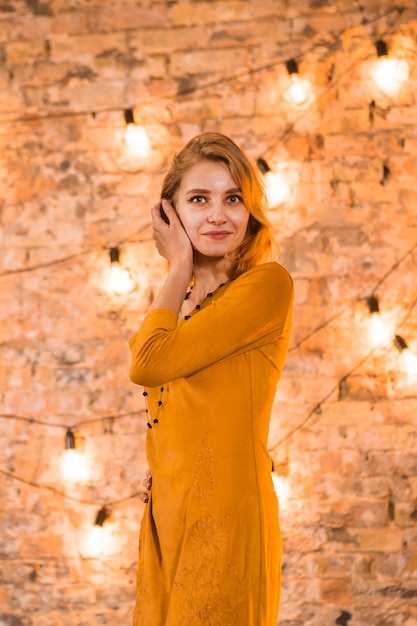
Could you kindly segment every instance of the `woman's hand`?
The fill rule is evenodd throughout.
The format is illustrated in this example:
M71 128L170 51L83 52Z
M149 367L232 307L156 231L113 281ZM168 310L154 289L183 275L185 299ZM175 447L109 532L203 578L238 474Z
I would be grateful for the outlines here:
M170 202L163 198L162 201L157 203L151 210L153 229L153 236L159 254L167 260L172 268L178 266L189 268L190 276L192 271L193 255L192 246L187 234L184 229L182 224ZM161 207L167 218L170 224L167 224L161 214Z
M148 468L145 473L145 477L143 481L142 480L141 490L139 496L141 500L145 503L148 503L149 499L149 493L151 489L152 485L152 477L151 470Z

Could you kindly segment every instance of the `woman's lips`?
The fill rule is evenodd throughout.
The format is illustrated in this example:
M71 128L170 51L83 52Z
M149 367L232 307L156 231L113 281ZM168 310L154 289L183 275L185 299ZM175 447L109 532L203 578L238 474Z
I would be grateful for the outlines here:
M204 233L204 237L205 236L215 239L222 239L230 235L231 233L228 231L212 231Z

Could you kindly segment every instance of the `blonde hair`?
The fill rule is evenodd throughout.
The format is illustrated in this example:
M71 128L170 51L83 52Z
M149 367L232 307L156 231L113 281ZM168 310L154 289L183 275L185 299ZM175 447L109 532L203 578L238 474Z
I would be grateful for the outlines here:
M226 164L234 181L241 190L243 202L249 213L249 219L245 239L238 249L231 252L227 257L229 264L228 273L229 279L233 279L254 266L259 264L269 258L274 240L270 223L265 214L266 200L264 187L255 169L246 154L228 137L219 133L208 132L200 135L189 141L186 145L174 158L171 166L162 184L161 197L167 199L175 205L175 196L183 178L190 168L202 160L220 161Z

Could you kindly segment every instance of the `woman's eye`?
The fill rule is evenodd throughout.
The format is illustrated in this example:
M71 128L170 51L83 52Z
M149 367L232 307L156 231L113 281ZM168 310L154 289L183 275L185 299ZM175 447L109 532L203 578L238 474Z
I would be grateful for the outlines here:
M237 195L233 195L229 197L228 200L230 203L235 204L239 203L243 201L241 197Z
M205 202L205 198L202 196L194 196L190 198L189 201L193 203L198 204Z

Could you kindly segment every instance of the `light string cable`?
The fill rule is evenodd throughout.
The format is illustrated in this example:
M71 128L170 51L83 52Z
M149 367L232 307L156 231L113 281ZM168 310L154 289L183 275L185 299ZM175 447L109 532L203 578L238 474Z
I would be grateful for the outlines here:
M11 479L34 488L51 492L59 496L79 503L98 506L113 507L117 505L140 496L142 492L134 492L122 498L104 501L102 499L98 500L91 500L77 497L56 488L51 485L42 484L35 481L28 480L0 467L0 474L1 474ZM69 430L73 432L83 426L96 422L103 422L143 414L144 410L130 412L121 414L113 414L96 418L90 418L77 422L70 426L67 424L53 423L29 417L10 414L0 414L0 418L19 420L31 424L35 424L55 428L64 429L67 433Z
M295 130L296 126L313 112L317 110L322 103L326 100L328 96L344 79L348 77L359 64L366 59L374 48L375 42L372 40L366 48L357 55L346 69L336 76L332 73L328 78L328 84L317 97L315 97L310 105L299 112L295 119L289 124L279 138L270 144L265 153L266 157L276 150L277 147ZM386 37L400 22L407 10L400 6L395 6L386 11L383 15L379 16L373 20L362 20L361 25L367 25L373 22L378 21L395 13L392 22L380 36L382 38ZM302 58L318 47L328 46L335 42L344 34L354 27L352 27L343 31L334 39L317 44L312 48L301 54L296 58Z
M367 356L339 381L338 385L318 403L303 422L303 423L286 436L280 443L291 436L292 432L301 429L314 414L318 411L320 407L348 377L358 369L362 363L366 361L377 348L374 348ZM70 260L89 253L93 250L91 249L86 251L49 262L15 270L11 270L1 273L0 277L11 274L34 270ZM32 486L42 489L48 489L64 497L68 497L74 500L91 504L97 504L96 502L80 500L61 492L52 487L45 485L41 485L19 478L12 473L0 470L1 473ZM55 425L31 418L26 418L21 416L1 415L0 416L9 419L23 419L29 422L43 424L50 426L56 426L62 428L68 428L67 425L59 424ZM345 309L334 316L312 331L297 344L293 349L297 348L313 334L323 328L346 310ZM415 250L417 244L383 276L374 288L373 293L405 258ZM74 429L92 421L100 421L122 417L129 414L120 414L119 416L115 415L107 416L82 421L71 427ZM199 86L188 92L190 93L232 80L239 78L235 76L221 79L208 85ZM400 16L403 11L403 7L395 7L376 19L380 19L394 11L398 12ZM277 65L280 61L263 67L252 70L246 73L251 74ZM147 225L133 235L124 239L120 243L128 241L148 227ZM126 501L124 500L135 497L139 494L134 494L116 502ZM322 42L312 48L321 47L326 44ZM96 246L92 249L102 248L102 246ZM317 101L314 101L314 106L317 106ZM334 38L336 40L341 34ZM304 114L308 114L307 110Z
M140 239L135 239L140 235L144 233L151 226L151 221L148 221L132 234L120 239L115 243L109 243L92 246L83 251L62 257L46 262L42 262L24 267L6 270L0 273L0 278L23 273L34 271L45 268L50 267L88 255L99 250L109 250L113 247L119 247L126 243L144 243L151 240L150 238Z
M321 408L337 390L341 390L343 383L347 380L379 350L390 342L392 342L392 337L389 337L382 340L379 344L374 347L362 358L346 373L340 378L336 384L332 386L328 392L323 397L320 401L316 403L303 420L297 426L292 429L274 445L274 449L278 448L284 443L293 437L294 433L301 431L316 415L320 415ZM394 331L394 335L398 333L412 313L417 304L417 295L410 304L406 313Z
M191 86L175 94L159 97L149 98L140 102L142 107L160 104L164 104L181 98L185 98L220 85L230 83L243 78L255 75L264 71L273 69L282 64L286 60L281 58L278 60L252 68L247 69L239 73L227 76L199 85ZM370 18L363 17L363 10L360 8L356 9L355 13L362 14L362 18L359 24L356 24L340 31L334 36L325 41L321 41L310 46L298 55L297 58L302 58L318 48L329 46L338 41L340 37L359 25L368 25L375 23L388 17L392 14L396 14L399 17L412 10L397 4L382 13ZM47 119L80 117L90 115L94 116L98 113L103 113L120 112L127 107L112 106L94 110L49 112L43 115L37 114L32 114L0 119L0 124L8 124L18 122L25 122L38 121Z
M334 87L353 70L355 66L369 54L369 49L365 55L363 54L354 61L346 71L341 73L337 78L330 81L328 87L319 97L314 99L311 105L301 112L295 121L290 124L278 141L273 144L275 148L293 131L299 121L303 119L316 109ZM110 244L101 246L98 245L86 250L51 261L30 266L0 272L0 278L2 277L51 266L84 256L102 248L110 248ZM185 95L191 95L197 91L201 90L235 80L246 75L251 75L266 70L275 68L277 65L281 65L283 61L281 60L245 71L242 75L236 75L222 78L207 84L189 89L185 94L181 93L176 96L172 96L168 99L172 100L175 97L182 97ZM382 14L372 19L362 20L361 24L369 24L380 20L394 13L394 19L387 32L393 29L407 10L400 6L394 6ZM352 29L351 27L340 32L332 38L323 42L318 42L297 56L301 58L317 48L330 45L336 41L345 33ZM119 241L118 245L131 241L139 242L134 239L151 225L149 221L140 229L131 235ZM77 116L82 115L91 114L91 112L79 112L69 113L68 116L73 115ZM44 119L40 117L31 117L29 120ZM120 110L117 108L105 109L111 111ZM25 121L27 118L23 118L15 121ZM271 146L267 152L273 149ZM59 117L60 113L55 115ZM147 240L139 241L141 243Z
M309 331L294 344L289 349L289 353L297 350L310 338L325 328L335 320L354 307L356 303L365 300L371 296L375 296L379 288L395 271L401 264L417 250L417 241L404 253L376 283L371 291L366 291L352 299L346 306L342 308L332 316L328 318Z
M366 300L371 296L375 296L378 290L396 270L400 267L403 262L417 250L417 241L378 279L373 288L357 296L335 314L325 320L309 331L293 345L289 349L289 353L298 350L306 341L329 325L345 313L352 309L358 302ZM137 414L141 414L143 410L129 413L113 414L82 420L70 426L68 423L52 423L27 416L22 416L11 414L0 414L0 418L22 420L27 422L50 427L55 427L68 430L70 428L74 430L78 429L87 424L94 422L113 420ZM25 271L31 271L36 269L40 266L34 266Z

